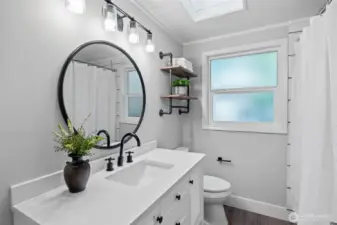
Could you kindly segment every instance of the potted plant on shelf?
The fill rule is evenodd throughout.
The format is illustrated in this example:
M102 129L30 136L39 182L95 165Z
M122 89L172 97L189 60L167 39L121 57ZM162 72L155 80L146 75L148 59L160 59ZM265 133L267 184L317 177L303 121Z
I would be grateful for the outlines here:
M71 193L76 193L84 191L88 182L91 170L89 160L84 160L83 157L86 156L91 155L91 151L94 146L100 141L104 139L102 137L94 135L86 135L83 125L87 119L85 120L79 129L75 130L70 120L67 121L68 129L64 129L60 123L58 126L60 133L54 132L56 139L55 141L59 144L55 147L55 151L62 151L67 152L68 156L72 158L72 162L67 162L64 171L64 179L66 184L68 188Z
M190 84L190 81L186 79L178 79L174 81L173 82L172 86L174 87L174 94L177 95L181 96L185 96L187 95L187 91Z

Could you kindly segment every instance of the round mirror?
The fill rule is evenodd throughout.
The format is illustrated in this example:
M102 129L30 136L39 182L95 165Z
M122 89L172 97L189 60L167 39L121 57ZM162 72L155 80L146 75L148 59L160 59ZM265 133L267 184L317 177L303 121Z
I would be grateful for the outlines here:
M61 72L58 85L58 95L59 103L62 115L66 122L69 118L75 129L83 125L87 134L96 134L101 136L105 139L95 147L102 149L112 149L118 147L124 134L131 132L136 133L140 126L144 116L146 100L145 88L142 76L138 67L129 54L119 47L111 43L104 41L92 41L84 44L71 53L64 65Z

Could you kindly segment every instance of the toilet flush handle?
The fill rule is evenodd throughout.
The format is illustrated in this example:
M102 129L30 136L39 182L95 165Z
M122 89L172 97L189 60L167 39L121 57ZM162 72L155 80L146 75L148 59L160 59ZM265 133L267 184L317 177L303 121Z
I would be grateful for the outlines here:
M233 161L229 160L225 160L221 157L218 157L217 161L221 163L225 162L226 163L230 163Z

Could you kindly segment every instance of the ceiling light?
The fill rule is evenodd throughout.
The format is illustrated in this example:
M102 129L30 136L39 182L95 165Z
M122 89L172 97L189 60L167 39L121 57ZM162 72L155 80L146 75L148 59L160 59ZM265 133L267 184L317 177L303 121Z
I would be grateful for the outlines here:
M155 46L152 39L152 33L148 33L147 35L147 39L146 50L148 52L154 52L155 48Z
M117 30L117 13L115 8L113 5L107 4L103 9L104 27L105 31L109 32L113 32Z
M83 14L86 10L86 4L85 0L66 0L66 8L70 11L76 14Z
M137 29L136 22L135 20L131 20L130 23L130 29L129 38L129 42L135 44L135 43L139 43L139 35Z

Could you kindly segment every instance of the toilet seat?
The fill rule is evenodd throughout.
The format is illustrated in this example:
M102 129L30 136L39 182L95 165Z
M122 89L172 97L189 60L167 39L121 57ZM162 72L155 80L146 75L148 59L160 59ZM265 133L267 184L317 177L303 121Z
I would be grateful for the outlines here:
M204 175L203 179L204 193L203 192L204 200L204 217L208 224L219 225L229 225L223 206L226 202L226 200L231 194L230 187L231 189L231 184L225 180L217 177Z
M211 193L217 193L228 192L231 186L231 184L225 180L222 179L217 177L205 175L203 179L203 182L204 192Z

